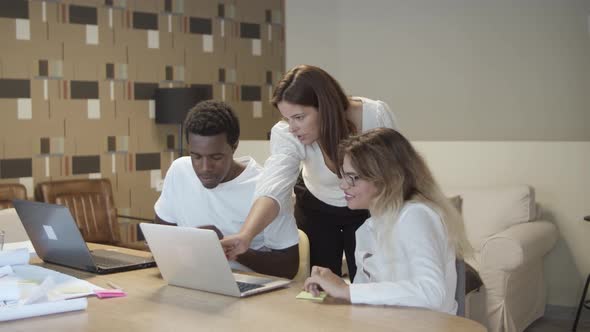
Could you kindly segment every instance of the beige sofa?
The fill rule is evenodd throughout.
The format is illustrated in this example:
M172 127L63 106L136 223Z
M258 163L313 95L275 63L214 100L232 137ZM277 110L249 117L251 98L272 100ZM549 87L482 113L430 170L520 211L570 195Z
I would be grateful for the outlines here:
M538 210L533 189L525 185L516 185L480 188L467 188L447 190L448 195L460 195L463 201L462 210L468 237L475 250L474 256L466 261L478 271L484 284L481 289L468 295L466 299L466 316L483 324L492 332L499 331L511 332L522 331L530 324L543 315L546 302L546 292L543 277L543 258L553 247L557 238L556 226L547 221L537 220Z

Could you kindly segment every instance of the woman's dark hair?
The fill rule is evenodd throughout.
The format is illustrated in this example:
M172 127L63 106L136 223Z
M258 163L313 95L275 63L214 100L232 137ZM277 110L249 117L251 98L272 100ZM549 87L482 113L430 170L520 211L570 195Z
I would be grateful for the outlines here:
M211 100L207 100L198 103L189 111L184 121L185 131L185 137L188 143L190 133L202 136L211 136L226 133L228 144L233 147L237 147L240 134L239 120L230 106L224 102Z
M319 143L321 148L335 164L338 160L338 146L341 140L356 132L355 126L347 118L346 112L350 106L350 101L337 81L325 71L318 67L307 65L299 65L288 72L280 81L274 91L271 101L272 105L277 108L279 103L283 101L298 105L316 107L319 113L320 125L320 134Z

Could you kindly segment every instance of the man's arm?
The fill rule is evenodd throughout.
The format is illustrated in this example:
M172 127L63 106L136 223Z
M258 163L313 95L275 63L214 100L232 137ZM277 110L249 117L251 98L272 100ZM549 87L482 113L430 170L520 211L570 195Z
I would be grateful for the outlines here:
M176 224L165 221L162 219L156 214L154 220L156 224L168 225L172 226L176 226Z
M297 274L299 266L299 253L298 244L285 249L264 251L249 249L245 252L237 257L238 262L259 273L291 279Z
M265 251L250 249L237 257L238 262L259 273L291 279L297 274L299 263L299 253L298 244L285 249ZM213 225L197 227L200 228L214 230L221 241L224 238L222 233ZM176 226L176 224L165 221L155 214L155 223L165 225Z
M216 226L212 225L206 225L202 226L196 227L202 229L214 230L220 240L224 238L222 233ZM159 224L173 226L177 226L177 224L168 222L162 219L156 214L154 219L156 224Z
M246 252L249 248L252 239L266 228L278 215L280 207L277 201L269 197L259 197L253 204L241 230L236 234L226 236L221 242L227 257L231 260L237 260L237 256Z

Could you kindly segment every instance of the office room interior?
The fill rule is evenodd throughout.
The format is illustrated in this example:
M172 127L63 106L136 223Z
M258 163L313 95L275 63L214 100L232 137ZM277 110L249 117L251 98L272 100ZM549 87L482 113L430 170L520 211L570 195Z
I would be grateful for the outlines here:
M322 0L249 0L219 1L195 0L112 0L30 1L2 0L0 8L0 183L22 183L33 200L35 184L49 180L107 178L112 182L115 204L120 214L151 218L168 166L178 155L179 125L155 123L155 88L194 87L204 96L229 102L241 117L242 135L236 156L251 155L262 165L269 155L268 132L281 115L268 103L274 85L288 69L299 64L311 64L325 69L339 81L348 95L384 100L396 115L399 127L421 153L444 189L530 185L539 208L536 219L549 221L557 227L559 239L543 260L543 277L546 289L546 315L573 315L590 269L590 223L583 220L590 212L590 1L582 0L441 0ZM123 235L133 241L134 229Z
M544 272L548 309L562 313L563 307L577 307L584 280L590 271L590 261L585 257L590 245L590 225L582 218L590 212L590 1L411 1L303 1L286 1L286 68L302 63L313 63L334 74L349 94L385 100L395 113L402 132L407 135L426 159L443 188L527 184L533 187L544 218L556 224L559 231L558 243L545 258ZM268 156L267 142L243 141L238 151L262 161Z

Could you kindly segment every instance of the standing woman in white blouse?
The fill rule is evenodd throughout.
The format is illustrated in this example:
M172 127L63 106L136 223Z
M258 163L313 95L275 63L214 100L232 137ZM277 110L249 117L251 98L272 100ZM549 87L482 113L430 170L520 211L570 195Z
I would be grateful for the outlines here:
M322 289L332 296L355 303L423 307L438 311L455 314L457 309L455 298L456 278L457 278L455 260L471 252L460 213L443 194L424 161L405 138L394 129L379 128L341 142L339 157L341 185L350 209L370 209L371 217L356 232L357 246L355 252L358 270L354 282L349 285L328 269L314 266L311 275L304 284L305 289L315 295Z
M223 238L222 244L229 259L234 259L248 248L250 241L273 220L281 209L292 211L292 193L300 172L304 186L302 190L298 190L295 208L298 226L309 236L311 264L326 267L338 275L341 274L342 256L345 251L350 278L354 278L356 267L354 260L355 232L369 216L366 210L353 211L347 207L344 195L340 189L337 174L337 149L341 140L377 127L396 128L394 115L384 102L358 97L348 98L335 79L322 69L307 65L299 65L288 72L278 84L273 94L271 102L279 111L284 118L272 128L270 141L271 155L266 162L262 176L257 185L254 203L240 233Z

